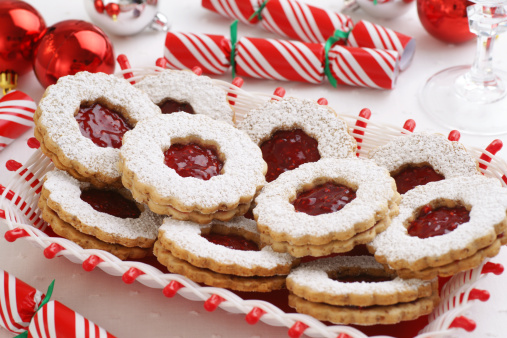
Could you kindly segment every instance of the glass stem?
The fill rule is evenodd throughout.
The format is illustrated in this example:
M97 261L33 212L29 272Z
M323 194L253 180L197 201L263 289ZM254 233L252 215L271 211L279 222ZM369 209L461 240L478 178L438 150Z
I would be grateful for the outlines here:
M493 36L487 35L479 34L477 38L477 48L475 58L470 71L470 77L472 81L478 84L485 86L494 86L496 82L496 77L493 71L492 58L492 52L495 39Z

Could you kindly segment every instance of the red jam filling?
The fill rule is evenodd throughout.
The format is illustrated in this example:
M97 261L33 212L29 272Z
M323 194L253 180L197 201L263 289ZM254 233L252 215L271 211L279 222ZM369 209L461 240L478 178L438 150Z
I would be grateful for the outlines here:
M426 184L432 182L443 180L445 177L439 174L430 166L425 166L419 167L409 166L393 176L396 183L398 192L401 194L403 194L417 186Z
M203 235L202 236L210 242L219 245L232 249L236 250L249 251L259 251L259 248L255 242L249 240L242 237L238 235L224 235L212 233Z
M124 197L119 193L115 191L111 191L95 189L90 189L82 191L80 198L91 206L95 211L106 213L113 216L125 219L128 218L136 218L140 217L141 213L135 202Z
M457 228L460 225L469 221L470 219L469 212L465 207L461 206L452 208L444 207L439 207L434 210L431 206L427 205L420 212L418 218L412 221L408 229L408 234L411 236L416 236L422 239L446 234L451 232Z
M331 213L341 210L344 206L354 200L356 196L355 191L348 187L343 185L330 182L315 187L309 190L299 193L293 204L297 212L303 212L309 215L313 215L314 216L322 214Z
M176 171L181 177L193 177L208 181L211 177L219 175L224 164L219 159L216 151L210 148L204 147L194 143L190 143L188 144L173 144L169 149L164 152L165 160L165 164Z
M318 142L309 136L301 129L296 129L287 131L283 130L275 132L271 139L264 142L261 146L263 157L268 166L266 177L267 182L273 181L282 173L286 171L292 170L307 162L316 162L321 158L318 149Z
M159 104L159 106L162 112L162 114L170 114L176 112L182 111L186 112L190 114L194 114L194 111L192 107L189 103L184 102L180 102L170 99L168 99Z
M332 279L337 281L346 283L361 282L372 283L389 281L393 280L393 279L387 276L376 276L365 274L360 274L358 275L340 276Z
M122 144L122 139L124 134L132 128L121 114L96 103L90 106L81 106L75 118L79 124L80 130L82 135L92 140L94 144L100 147L105 147L120 148Z

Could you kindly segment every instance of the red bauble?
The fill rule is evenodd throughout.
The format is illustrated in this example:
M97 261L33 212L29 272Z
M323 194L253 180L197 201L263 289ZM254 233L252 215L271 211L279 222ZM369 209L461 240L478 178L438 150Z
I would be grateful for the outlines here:
M60 77L68 75L73 75L81 71L88 71L93 73L102 72L109 74L113 74L115 67L115 59L113 46L108 37L100 28L88 22L77 20L66 20L58 23L48 28L46 33L35 50L33 65L34 70L37 77L42 86L46 87L55 83Z
M477 36L470 32L469 28L466 8L474 3L464 0L417 0L417 6L419 18L424 28L433 36L443 41L451 43L461 43L472 39Z
M16 0L0 0L0 73L4 73L10 71L21 75L28 72L31 68L33 52L35 45L40 39L46 26L44 19L41 16L32 6L22 1Z

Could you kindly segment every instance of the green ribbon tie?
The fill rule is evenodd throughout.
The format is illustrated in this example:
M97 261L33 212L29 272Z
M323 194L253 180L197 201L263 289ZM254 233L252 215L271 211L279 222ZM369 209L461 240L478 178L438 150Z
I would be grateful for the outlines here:
M236 66L235 61L235 57L237 38L237 30L238 20L236 20L231 24L230 28L231 48L230 60L230 64L232 69L232 77L234 80L235 76L235 68Z
M325 66L324 71L328 79L332 86L336 88L337 86L337 82L336 80L332 74L330 68L329 55L328 55L331 48L336 42L343 39L343 40L347 40L348 37L350 33L350 31L346 32L340 30L336 30L332 36L327 39L325 46Z
M262 19L261 13L264 8L268 2L270 0L265 0L255 12L249 17L248 21L252 21L252 20L256 15L258 19L260 21L262 21L263 17Z
M35 312L34 315L45 305L49 302L53 292L55 281L54 279L49 286L45 296L40 305ZM13 338L24 338L28 337L28 331L26 331L20 334Z

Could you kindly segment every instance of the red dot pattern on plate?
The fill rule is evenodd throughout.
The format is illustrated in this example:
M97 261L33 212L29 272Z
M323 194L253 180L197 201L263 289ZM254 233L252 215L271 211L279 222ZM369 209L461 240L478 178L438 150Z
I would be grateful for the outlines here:
M411 222L408 228L408 234L411 236L415 236L422 239L446 234L451 232L457 228L460 225L469 221L470 219L469 212L465 207L461 206L452 208L444 207L439 207L435 209L428 205L423 207L418 216L415 220Z
M107 108L97 103L90 106L81 106L75 118L79 125L80 129L82 135L92 140L97 146L105 148L106 147L121 148L123 135L128 131L132 129L123 116L117 112Z
M317 215L331 213L341 210L344 206L356 198L356 194L354 190L344 185L327 182L327 183L317 186L309 190L299 193L293 203L294 207L297 212L303 212L309 215L315 216Z
M300 129L282 130L275 132L270 139L262 143L261 148L264 159L268 166L266 177L267 182L273 181L282 173L296 168L305 163L318 161L321 158L318 150L318 142Z
M259 248L255 242L249 240L242 237L238 235L224 235L220 234L211 233L207 234L200 235L212 243L236 250L249 251L259 251Z
M394 279L387 276L376 276L365 274L358 274L360 275L340 276L331 279L341 282L348 283L358 282L375 283L379 282L390 281Z
M124 197L119 193L115 191L92 189L82 191L80 198L91 206L95 211L106 213L113 216L125 219L128 218L137 218L142 214L135 202Z
M397 186L398 193L403 194L417 186L426 184L432 182L443 180L445 177L439 174L430 166L422 166L420 167L408 166L397 174L393 176Z
M169 99L162 101L158 106L159 106L163 114L170 114L176 112L182 111L186 112L190 114L194 114L194 111L192 107L189 103L183 102L179 102L175 100Z
M208 181L211 177L219 175L224 163L219 160L219 159L216 151L210 148L204 147L194 143L190 143L188 144L173 144L169 149L164 152L165 159L164 163L169 167L175 170L181 177L193 177Z

